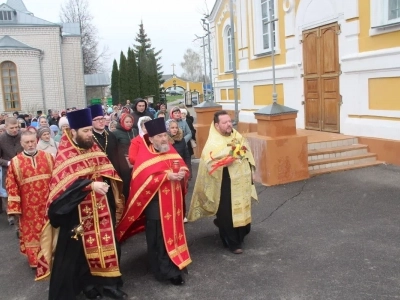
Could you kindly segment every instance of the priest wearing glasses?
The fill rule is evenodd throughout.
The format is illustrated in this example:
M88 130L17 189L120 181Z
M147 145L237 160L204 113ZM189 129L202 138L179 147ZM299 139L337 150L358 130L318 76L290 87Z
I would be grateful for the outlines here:
M92 118L92 122L93 140L99 147L101 151L105 153L111 162L114 168L117 172L120 177L122 168L129 168L125 158L118 155L118 143L116 138L113 133L109 132L105 128L106 123L102 106L100 104L96 104L89 107L91 111ZM124 192L125 200L128 196Z

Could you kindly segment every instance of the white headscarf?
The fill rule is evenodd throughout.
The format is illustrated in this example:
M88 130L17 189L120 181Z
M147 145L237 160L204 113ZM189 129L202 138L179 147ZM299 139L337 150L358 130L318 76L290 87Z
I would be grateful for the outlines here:
M142 126L146 121L150 121L151 119L151 118L147 116L143 116L138 119L138 128L139 134L142 138L143 137L145 133L143 131Z

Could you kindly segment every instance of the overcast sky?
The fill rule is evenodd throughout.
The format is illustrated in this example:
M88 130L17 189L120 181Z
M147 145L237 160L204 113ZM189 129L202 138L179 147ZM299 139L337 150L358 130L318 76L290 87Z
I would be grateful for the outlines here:
M172 74L172 64L176 64L175 73L179 76L182 72L180 64L183 60L183 54L187 48L198 49L200 43L193 43L196 34L200 36L204 34L201 24L201 19L208 10L210 13L216 0L115 0L111 1L99 0L89 0L91 12L94 18L94 23L98 29L101 40L101 44L109 46L110 60L107 65L111 71L113 58L117 59L118 64L121 49L125 52L134 42L141 20L143 20L144 28L154 47L158 50L163 49L161 63L163 67L164 74ZM23 0L27 8L36 16L51 22L59 22L59 14L61 5L69 0Z

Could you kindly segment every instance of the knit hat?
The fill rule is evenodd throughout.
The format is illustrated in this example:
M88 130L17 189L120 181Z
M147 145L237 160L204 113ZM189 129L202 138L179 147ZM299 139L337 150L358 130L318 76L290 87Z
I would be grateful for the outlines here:
M48 127L40 127L37 132L37 137L40 138L41 138L42 135L46 132L50 133L50 128Z
M69 123L67 117L62 117L59 119L59 123L58 123L60 128L65 125L68 125L69 127Z

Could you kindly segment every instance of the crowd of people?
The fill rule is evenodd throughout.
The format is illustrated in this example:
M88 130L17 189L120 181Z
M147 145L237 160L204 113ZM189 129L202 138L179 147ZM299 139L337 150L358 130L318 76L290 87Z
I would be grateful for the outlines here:
M196 147L194 121L185 107L174 106L168 112L166 104L162 103L154 111L144 99L137 99L132 106L128 99L126 105L109 107L98 104L83 109L51 110L46 117L39 110L35 118L15 112L14 116L1 115L0 153L2 210L7 213L9 224L15 226L21 253L27 256L30 267L36 271L36 281L50 277L49 300L71 300L83 292L87 299L100 299L104 295L114 299L124 299L128 295L122 290L123 284L121 269L121 243L138 233L145 232L147 245L149 267L158 281L166 280L175 285L184 285L184 271L192 261L187 243L184 223L215 215L214 224L218 228L222 244L235 254L243 253L242 244L245 236L250 232L251 218L251 198L257 198L253 181L254 159L244 138L233 128L230 116L224 111L216 112L203 150L189 209L185 206L189 182L192 178L191 158Z

